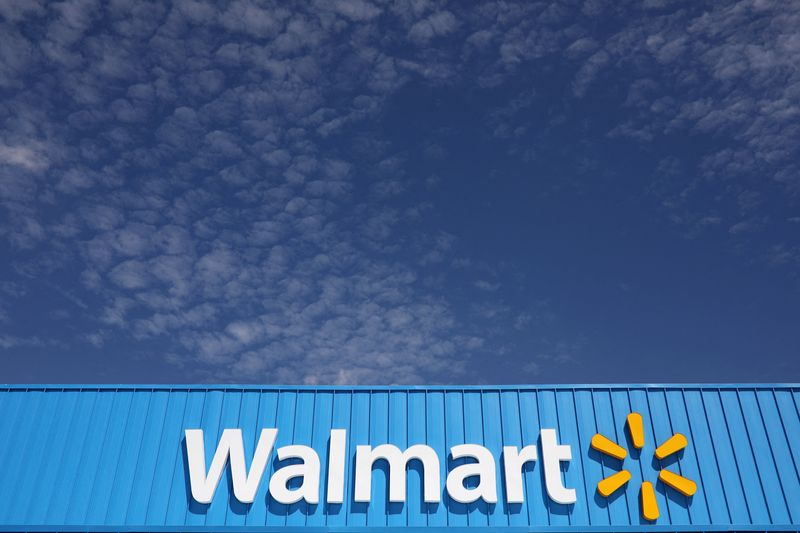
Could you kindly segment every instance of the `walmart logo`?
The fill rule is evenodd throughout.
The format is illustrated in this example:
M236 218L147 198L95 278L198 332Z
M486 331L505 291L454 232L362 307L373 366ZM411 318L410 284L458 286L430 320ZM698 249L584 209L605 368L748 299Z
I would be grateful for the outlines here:
M653 485L650 481L643 481L640 490L640 503L642 516L646 519L652 521L656 520L660 515ZM689 497L695 494L697 487L695 482L675 473L665 469L661 469L658 476L658 480L668 486ZM598 433L591 439L591 447L599 452L624 462L628 452L616 443L604 436ZM606 478L597 483L597 492L606 498L626 484L631 478L631 474L628 470L624 469ZM660 460L664 459L688 446L687 438L682 433L676 433L662 444L655 451L655 457ZM634 448L643 449L645 441L642 416L637 413L630 413L627 417L627 426Z

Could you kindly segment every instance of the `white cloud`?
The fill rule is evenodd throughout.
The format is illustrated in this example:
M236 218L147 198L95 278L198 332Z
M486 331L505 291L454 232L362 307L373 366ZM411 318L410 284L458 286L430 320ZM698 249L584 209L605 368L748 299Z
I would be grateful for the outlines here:
M12 146L0 144L0 164L4 164L19 167L25 170L37 172L47 169L50 163L47 157L40 146Z
M119 264L110 271L109 276L112 281L119 286L125 289L141 289L147 287L150 282L146 265L140 261L130 260Z
M325 8L327 3L338 13L354 21L365 21L370 20L379 15L381 11L378 7L371 3L363 0L336 0L332 2L323 2L321 7Z
M475 287L483 291L492 292L497 291L500 287L500 283L493 283L486 280L478 280L473 283Z
M409 30L408 37L417 44L422 44L426 43L434 38L450 34L457 28L458 24L457 20L453 13L446 11L439 11L428 16L428 17L413 24Z
M22 337L7 335L0 335L0 348L5 349L24 347L36 347L45 346L47 343L38 337L34 336L30 337Z

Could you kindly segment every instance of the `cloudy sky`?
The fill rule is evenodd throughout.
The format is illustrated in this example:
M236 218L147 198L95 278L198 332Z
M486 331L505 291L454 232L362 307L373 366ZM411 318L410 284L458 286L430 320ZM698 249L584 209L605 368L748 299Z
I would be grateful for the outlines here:
M782 0L481 2L330 0L292 4L238 0L225 4L189 0L176 2L0 0L0 382L243 382L320 384L749 381L800 381L800 3Z

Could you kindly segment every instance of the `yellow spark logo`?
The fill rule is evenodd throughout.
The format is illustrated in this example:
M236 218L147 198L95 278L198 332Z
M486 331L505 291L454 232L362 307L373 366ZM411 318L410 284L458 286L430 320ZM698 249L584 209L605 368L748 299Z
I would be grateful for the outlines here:
M653 485L650 481L643 481L640 490L640 502L642 515L646 520L655 521L660 515ZM695 482L665 469L660 469L658 480L688 497L693 496L698 488ZM627 455L627 451L616 443L602 435L598 433L591 440L591 447L601 453L622 461ZM604 497L608 497L631 479L631 473L624 469L598 482L597 491ZM630 413L627 417L627 426L634 448L643 449L645 441L642 416L637 413ZM678 452L688 445L686 437L680 433L676 433L662 444L655 451L655 457L660 460Z

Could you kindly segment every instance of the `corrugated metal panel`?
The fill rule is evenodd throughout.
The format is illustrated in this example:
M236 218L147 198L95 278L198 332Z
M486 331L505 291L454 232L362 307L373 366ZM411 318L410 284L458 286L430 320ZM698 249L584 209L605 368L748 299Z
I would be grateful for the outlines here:
M99 531L301 528L360 529L366 527L463 527L519 530L556 529L708 531L715 530L800 530L800 388L793 385L631 386L452 388L129 387L5 387L0 390L0 530L68 530ZM343 505L280 504L269 496L267 479L280 465L271 461L253 505L240 504L230 493L229 482L221 482L211 505L199 505L189 495L183 429L203 428L209 460L224 427L243 429L246 456L252 456L260 427L278 427L276 447L292 443L312 446L321 456L323 501L328 440L331 427L348 430L347 494ZM406 504L388 502L386 464L375 464L371 503L356 503L352 497L355 447L360 444L392 443L403 449L414 444L427 443L439 454L442 483L456 463L448 457L450 447L464 443L482 444L495 454L500 502L461 504L444 497L440 504L422 503L420 465L410 464ZM501 454L503 446L521 446L537 442L540 428L556 428L561 443L573 446L573 460L563 473L566 486L577 489L577 503L565 507L548 499L539 463L524 469L525 503L508 505L504 497ZM607 500L596 493L596 482L620 469L619 463L589 448L590 439L597 431L632 450L625 427L626 414L636 411L644 415L646 447L624 460L634 479ZM640 517L638 489L641 480L655 481L662 466L698 482L698 491L691 499L657 482L656 496L661 515L653 526ZM677 431L686 434L690 444L678 458L654 459L654 448Z

